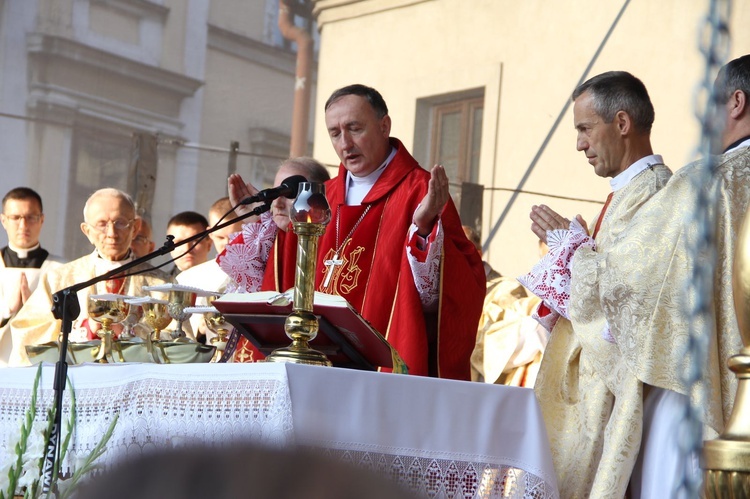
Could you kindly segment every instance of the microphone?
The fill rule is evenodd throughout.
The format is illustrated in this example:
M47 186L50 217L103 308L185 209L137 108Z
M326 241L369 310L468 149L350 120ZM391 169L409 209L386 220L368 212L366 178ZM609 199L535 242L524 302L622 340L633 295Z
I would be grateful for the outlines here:
M299 184L308 181L303 175L294 175L287 178L277 187L261 190L255 195L247 197L240 201L239 205L246 205L259 202L268 203L279 197L285 197L293 200L297 195Z

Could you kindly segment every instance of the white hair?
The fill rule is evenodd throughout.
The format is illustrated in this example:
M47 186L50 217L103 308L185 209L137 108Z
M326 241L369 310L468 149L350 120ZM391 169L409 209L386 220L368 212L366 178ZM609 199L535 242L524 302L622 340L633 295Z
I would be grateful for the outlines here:
M102 188L90 195L85 204L83 211L84 221L88 223L88 216L87 216L89 207L93 200L99 197L112 197L117 198L125 202L132 210L135 214L135 205L131 196L124 192L114 188Z

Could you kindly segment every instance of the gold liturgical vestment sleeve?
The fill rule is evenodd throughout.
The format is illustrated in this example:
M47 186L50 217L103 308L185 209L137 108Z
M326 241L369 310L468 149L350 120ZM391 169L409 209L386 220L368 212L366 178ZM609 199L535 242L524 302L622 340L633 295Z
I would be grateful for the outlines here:
M696 162L681 169L661 192L638 213L627 233L617 240L599 267L599 300L606 314L623 359L629 370L643 382L693 397L693 401L704 408L703 419L707 426L706 439L722 432L730 414L736 387L736 377L727 369L727 360L743 347L736 319L731 283L735 244L750 200L750 148L744 148L719 157L713 183L702 188L707 189L715 227L716 262L713 298L709 328L713 332L707 343L708 356L703 367L704 375L699 387L705 394L704 402L697 398L698 392L689 393L682 377L693 360L687 355L690 325L686 303L695 303L695 296L687 297L685 293L692 279L694 266L711 264L710 255L694 255L687 249L696 246L697 229L691 221L698 193L693 181L702 165ZM693 323L694 327L705 328L705 324Z

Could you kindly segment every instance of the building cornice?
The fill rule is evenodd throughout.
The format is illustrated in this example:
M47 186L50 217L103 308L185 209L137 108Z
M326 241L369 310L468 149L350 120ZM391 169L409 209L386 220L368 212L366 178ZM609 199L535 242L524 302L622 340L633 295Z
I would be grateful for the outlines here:
M29 111L34 117L53 120L64 126L87 127L91 129L120 129L129 133L136 131L155 133L168 136L181 136L183 125L180 119L133 106L116 102L66 88L52 85L36 85L29 94L28 103Z
M325 24L335 22L358 18L428 2L433 2L437 0L311 0L313 4L312 12L320 30Z
M146 86L171 93L175 93L182 98L191 97L203 85L203 81L174 72L136 61L92 47L74 40L58 36L33 33L27 37L27 49L30 57L44 57L57 58L98 71L104 71L119 78L136 82Z

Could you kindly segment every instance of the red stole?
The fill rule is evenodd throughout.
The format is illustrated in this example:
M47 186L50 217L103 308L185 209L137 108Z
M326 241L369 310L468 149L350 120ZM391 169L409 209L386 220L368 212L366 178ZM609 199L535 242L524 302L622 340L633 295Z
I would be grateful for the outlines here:
M291 223L287 232L281 230L277 231L277 235L266 266L261 289L282 292L294 287L294 278L295 266L285 267L283 262L296 262L297 236L293 233ZM238 338L235 351L232 357L234 363L252 363L266 358L246 337L242 336Z
M600 228L604 217L613 197L614 191L612 191L608 196L604 205L597 219L594 230L591 237L595 240Z
M291 223L287 232L280 230L278 232L267 263L261 289L282 292L286 291L294 286L295 273L295 267L292 265L285 267L283 262L296 262L297 242L296 234L293 233Z

